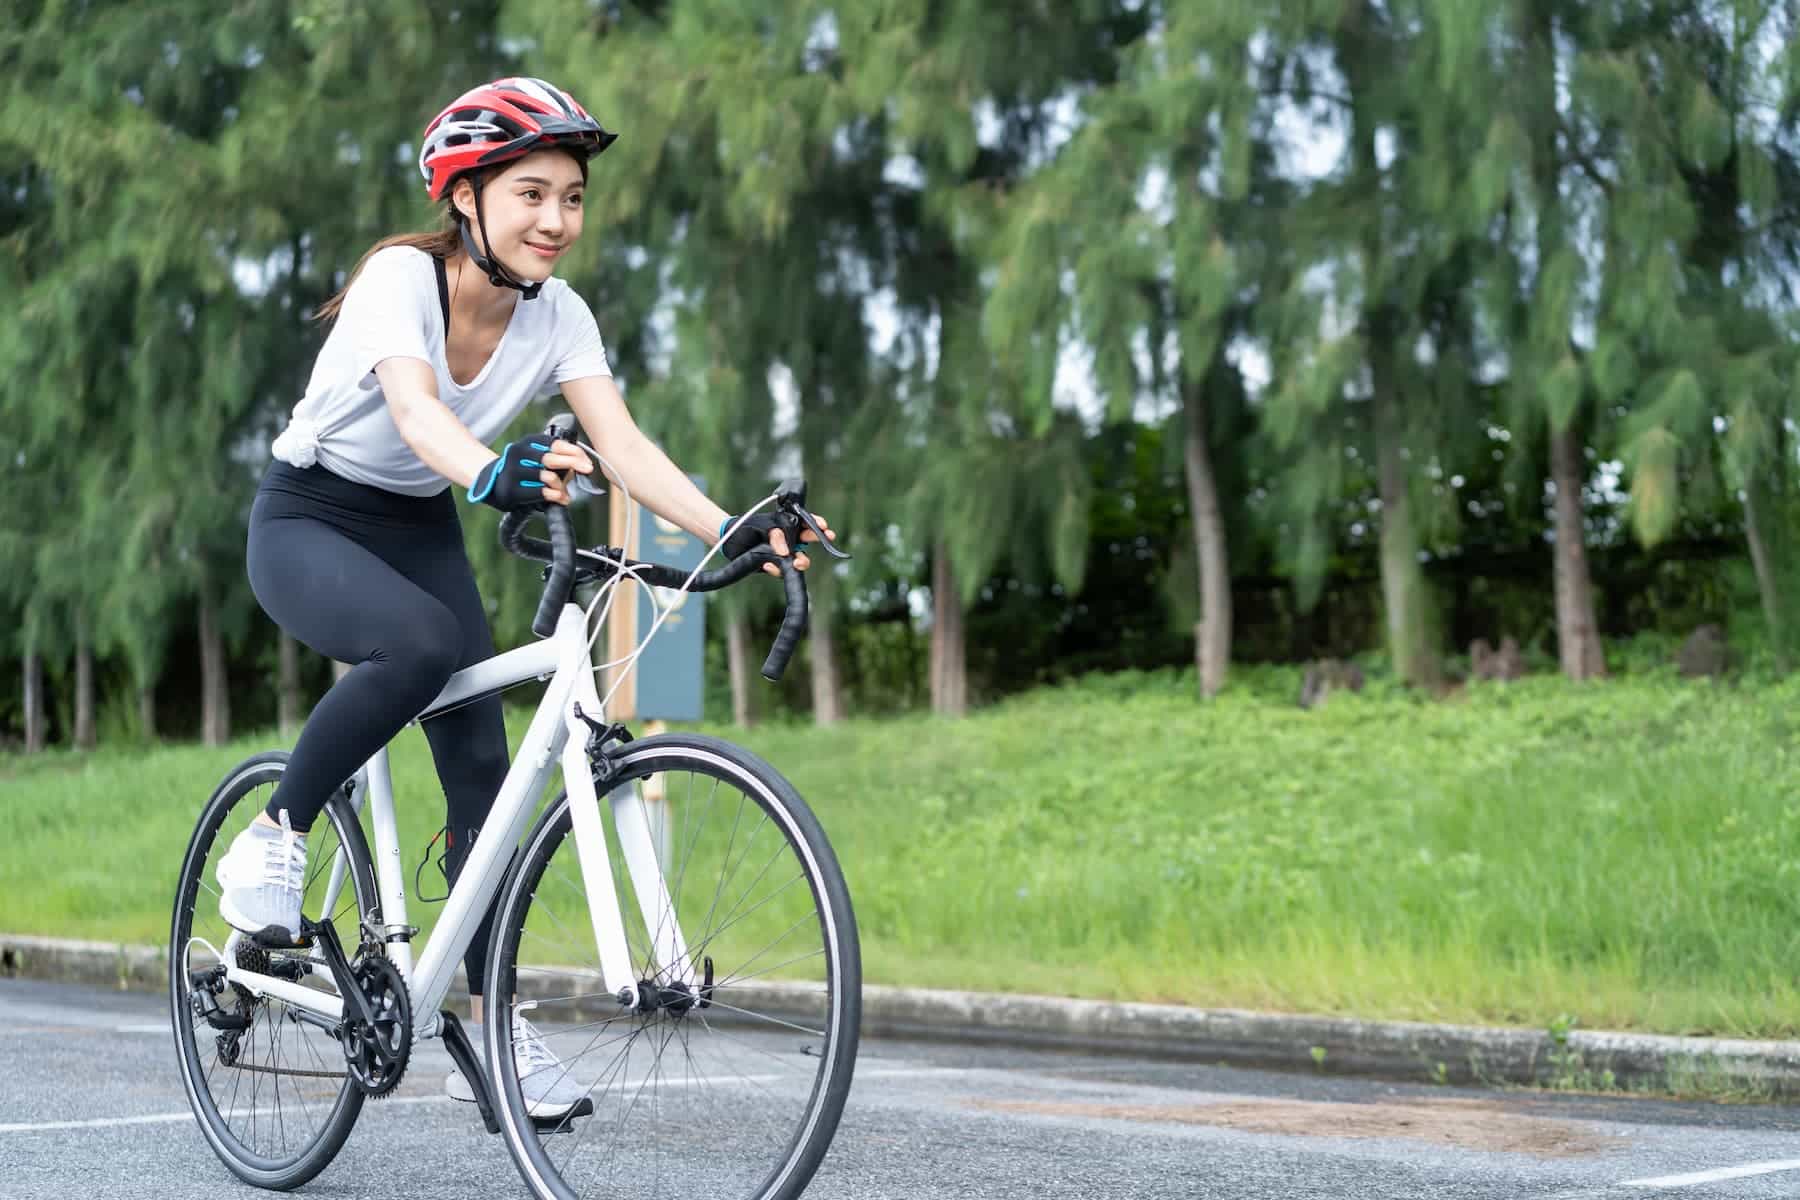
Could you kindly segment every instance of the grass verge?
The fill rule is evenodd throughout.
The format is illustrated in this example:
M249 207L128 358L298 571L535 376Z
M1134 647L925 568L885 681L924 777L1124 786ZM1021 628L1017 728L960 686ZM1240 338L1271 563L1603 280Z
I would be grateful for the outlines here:
M702 727L740 740L785 771L817 810L844 863L858 911L869 982L1546 1028L1574 1017L1586 1028L1791 1038L1799 1025L1800 793L1794 751L1800 683L1691 684L1658 674L1581 687L1550 677L1475 687L1450 702L1428 703L1378 684L1307 713L1292 706L1296 673L1251 670L1215 703L1194 702L1191 672L1110 676L1034 692L957 722L918 716L833 726ZM179 746L1 758L0 929L153 944L165 938L174 875L194 817L213 785L234 762L279 742L261 733L219 749ZM422 735L409 729L394 747L408 876L442 817L441 797ZM415 904L413 920L428 926L437 909ZM515 741L527 714L508 716Z

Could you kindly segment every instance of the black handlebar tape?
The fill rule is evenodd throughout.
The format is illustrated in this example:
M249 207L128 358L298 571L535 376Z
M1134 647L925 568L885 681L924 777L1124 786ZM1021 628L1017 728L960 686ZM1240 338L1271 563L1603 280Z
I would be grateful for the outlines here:
M610 552L601 556L608 564L617 563L647 584L700 592L715 591L739 582L772 561L781 569L786 597L783 622L761 672L769 680L779 680L809 625L809 604L804 575L789 557L780 556L764 545L739 556L720 568L695 575L690 584L687 569L621 558ZM553 634L558 616L572 590L576 556L571 521L561 506L551 505L546 515L553 536L550 543L522 532L531 514L525 510L504 515L500 532L503 545L515 555L552 564L533 627L540 638Z
M760 547L731 560L723 567L696 575L690 586L689 579L691 569L622 558L611 552L599 557L601 562L621 574L629 572L642 581L655 586L699 592L715 591L740 581L757 572L764 563L781 561L770 548Z
M531 515L527 510L513 510L503 514L499 534L502 545L510 552L521 557L547 559L550 551L549 544L527 536L522 532ZM542 547L542 553L538 553L538 547Z
M532 628L539 637L547 638L555 632L560 612L568 602L571 593L575 567L575 541L571 519L565 507L559 504L549 504L545 515L550 530L551 568Z
M786 592L786 610L780 630L762 668L763 676L772 681L780 678L806 630L808 622L808 600L804 576L790 557L781 557L776 560L781 569Z
M804 574L794 564L792 557L780 556L764 545L730 560L724 567L697 575L689 585L687 569L623 559L623 565L644 582L656 586L681 589L685 584L693 592L715 591L738 582L759 571L767 563L774 563L781 569L786 595L786 606L782 624L761 672L770 681L780 678L808 628L809 604Z

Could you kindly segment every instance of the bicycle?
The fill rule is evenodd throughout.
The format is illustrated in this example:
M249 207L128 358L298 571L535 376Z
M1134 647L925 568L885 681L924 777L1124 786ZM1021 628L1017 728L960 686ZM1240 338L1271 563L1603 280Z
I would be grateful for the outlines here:
M216 916L215 857L264 805L287 760L284 751L258 753L228 772L203 809L182 865L171 928L170 1001L183 1083L203 1135L228 1168L247 1183L285 1191L314 1178L340 1150L366 1100L391 1093L419 1041L438 1036L471 1086L487 1132L501 1134L529 1190L539 1198L622 1194L620 1188L779 1199L800 1194L832 1141L851 1082L860 1028L860 951L849 893L823 829L791 784L758 756L715 737L677 733L640 738L604 718L578 586L632 579L665 587L713 591L778 564L788 607L762 673L778 679L807 624L803 575L766 546L707 573L630 560L613 547L577 548L567 511L547 504L548 543L524 533L531 513L506 514L500 539L513 554L549 563L533 631L540 639L459 671L416 720L533 678L549 681L481 832L431 934L414 956L386 746L334 794L312 832L301 935L293 947L260 945ZM533 1115L520 1089L512 1015L529 1009L586 1096L556 1119ZM482 1056L444 1000L481 917L497 898L488 962ZM801 482L773 496L794 549L807 514ZM559 768L565 785L546 805L537 802ZM574 430L566 415L545 430L553 438ZM366 806L374 832L373 855L360 820Z

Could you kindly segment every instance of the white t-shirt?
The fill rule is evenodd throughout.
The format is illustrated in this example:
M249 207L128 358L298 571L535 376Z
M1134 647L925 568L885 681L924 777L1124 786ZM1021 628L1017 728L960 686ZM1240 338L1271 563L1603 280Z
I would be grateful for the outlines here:
M423 250L395 245L371 256L350 286L287 429L272 442L272 456L299 468L319 464L341 477L404 495L431 496L444 490L448 482L425 463L402 438L389 413L374 367L389 357L413 357L429 363L436 375L438 397L480 441L490 443L533 399L554 394L566 380L611 375L594 317L586 302L562 280L551 277L534 300L519 299L500 342L476 378L465 386L452 380L445 358L445 333L432 258Z

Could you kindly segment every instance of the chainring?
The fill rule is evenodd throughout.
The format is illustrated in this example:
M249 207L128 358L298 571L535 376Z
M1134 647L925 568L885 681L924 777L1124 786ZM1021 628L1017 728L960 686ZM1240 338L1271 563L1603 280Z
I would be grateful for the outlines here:
M338 1035L351 1079L366 1096L379 1097L390 1093L403 1077L410 1058L413 1026L410 998L405 980L391 961L383 953L365 948L352 964L352 974L375 1016L371 1024L347 1019Z

